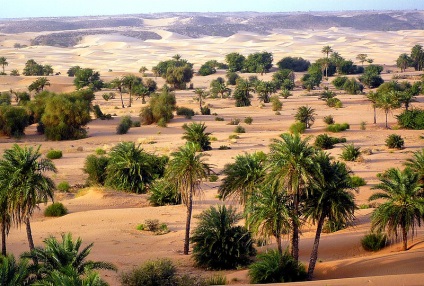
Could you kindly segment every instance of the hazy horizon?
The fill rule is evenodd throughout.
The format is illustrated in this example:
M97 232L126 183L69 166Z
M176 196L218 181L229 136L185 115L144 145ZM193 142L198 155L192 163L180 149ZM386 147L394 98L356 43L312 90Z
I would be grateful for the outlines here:
M348 11L358 11L362 10L366 11L403 10L424 10L424 1L408 0L324 0L320 1L314 0L287 0L283 1L271 0L267 0L257 1L249 0L241 2L219 0L204 2L205 1L185 0L176 1L168 0L155 0L146 1L120 0L118 6L116 1L108 0L99 1L99 0L86 1L78 0L71 1L65 0L45 0L40 2L31 0L17 0L4 2L0 11L0 18L6 19L11 18L62 17L87 16L107 16L131 14L138 14L192 12L303 12L325 12Z

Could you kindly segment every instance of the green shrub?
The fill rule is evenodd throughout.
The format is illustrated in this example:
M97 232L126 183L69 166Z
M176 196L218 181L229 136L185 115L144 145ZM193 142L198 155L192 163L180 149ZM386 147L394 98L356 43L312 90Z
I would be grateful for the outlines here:
M61 150L55 150L51 149L53 150L49 150L46 155L47 158L52 160L57 159L63 158L62 157L63 155Z
M123 286L153 286L172 285L176 285L171 283L175 280L176 272L176 268L173 264L169 259L159 259L154 261L149 261L138 267L131 270L127 272L122 273L120 277L120 281Z
M150 204L154 206L175 205L181 204L181 195L175 185L166 180L162 179L157 179L151 184L149 192L150 192L150 196L148 198Z
M102 156L100 156L90 155L86 157L84 164L83 172L87 174L88 174L87 183L89 185L104 185L107 175L106 169L109 161L108 157Z
M344 76L339 76L335 78L332 82L335 87L340 90L342 90L344 85L348 79L348 77Z
M184 134L183 139L187 140L187 142L192 142L198 145L201 151L207 151L212 149L210 141L210 137L211 133L205 131L207 127L205 123L201 123L193 122L190 124L185 124L181 127L185 130Z
M290 133L295 134L297 133L300 134L304 133L306 129L306 124L301 122L294 122L289 128Z
M106 151L104 149L100 148L96 148L95 152L97 156L98 155L105 155L106 153Z
M161 127L166 127L166 125L173 117L173 112L176 108L176 101L175 94L167 89L162 89L162 92L159 94L152 94L149 102L148 106L142 108L140 114L140 120L143 125L149 125L153 123L157 123Z
M411 129L418 130L424 130L424 110L418 109L414 109L407 111L403 111L400 115L396 116L397 118L398 123L401 128Z
M342 102L337 98L330 98L326 100L326 102L327 106L332 107L338 108L342 108L343 106Z
M165 119L161 118L157 123L158 126L161 127L165 128L167 127L167 123Z
M301 281L306 279L307 275L305 268L301 263L296 262L294 258L286 250L282 255L276 250L269 250L271 251L257 255L257 261L249 266L249 275L251 283L257 284L291 282Z
M253 118L251 117L247 117L244 119L244 123L250 125L252 124L253 120Z
M217 182L219 178L218 175L214 174L211 174L209 177L209 182Z
M240 266L247 265L250 261L251 257L256 253L253 247L253 241L249 232L245 227L237 226L238 221L242 218L242 214L237 214L233 208L224 206L212 207L204 211L198 216L199 220L198 225L194 231L191 240L193 244L193 258L198 266L210 269L234 269Z
M202 115L211 115L211 111L209 107L210 106L202 106L200 110Z
M346 228L348 226L345 222L336 220L337 221L330 220L326 220L323 226L322 232L325 233L333 233Z
M355 188L359 187L364 186L367 184L366 180L358 176L351 176L350 179L350 186Z
M145 229L145 225L144 224L140 224L136 226L136 229L140 231L146 230Z
M246 132L245 128L239 125L234 129L235 134L236 133L246 133Z
M334 124L335 123L334 119L332 115L327 115L329 116L325 116L323 119L324 123L326 123L328 125Z
M272 109L274 111L281 111L282 109L283 103L279 100L278 96L273 96L271 97Z
M387 246L388 242L387 237L385 234L381 233L370 233L366 235L361 239L361 244L363 248L367 251L377 251Z
M232 139L239 139L240 138L237 134L233 134L229 136L230 141Z
M215 117L215 121L223 121L226 120L222 117Z
M137 120L138 121L132 121L132 123L131 127L140 127L141 126L141 122Z
M291 94L290 90L286 89L285 89L281 90L281 91L279 95L285 99L286 99L291 96L292 96L292 92Z
M387 147L389 148L398 149L402 149L404 146L404 140L400 135L394 134L390 134L385 141Z
M342 152L340 156L343 160L348 161L356 161L360 154L360 147L355 147L354 144L348 144L343 146Z
M344 83L343 88L348 94L352 94L353 95L357 94L362 93L364 87L363 86L361 83L357 82L355 78L351 78Z
M216 274L206 279L206 284L209 285L227 285L228 281L227 281L226 277L220 274Z
M116 130L117 134L126 134L128 132L132 125L132 121L130 116L123 116L120 123L117 127Z
M64 182L60 182L57 186L57 189L62 192L68 192L70 189L70 184L66 181L62 181Z
M225 145L221 145L218 149L219 150L229 150L232 148L230 147Z
M0 130L4 135L14 137L20 137L24 135L25 128L29 125L29 121L30 117L29 118L28 111L24 107L5 105L0 107ZM0 105L1 103L1 97L0 99Z
M348 123L344 123L340 124L338 123L334 123L336 124L331 124L326 127L326 131L337 133L338 132L344 131L348 129L350 129L350 125Z
M146 230L154 232L158 231L160 226L159 221L158 219L147 219L144 224L146 228Z
M191 119L195 114L194 110L186 107L177 107L176 110L176 114L181 116L181 115L185 116L186 119Z
M240 119L238 118L232 118L228 124L226 125L238 125L240 123Z
M345 143L347 139L343 138L339 138L331 137L326 134L321 134L316 137L314 144L316 147L325 150L334 148L333 147L333 145L340 143Z
M45 209L44 214L45 216L50 217L58 217L66 215L68 212L66 208L62 203L58 202L50 205Z
M366 130L366 122L365 121L361 121L360 126L360 130Z

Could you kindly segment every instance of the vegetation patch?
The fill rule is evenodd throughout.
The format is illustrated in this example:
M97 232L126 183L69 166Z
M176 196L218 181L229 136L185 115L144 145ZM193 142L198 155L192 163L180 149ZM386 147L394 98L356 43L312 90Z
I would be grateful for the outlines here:
M49 205L45 210L44 213L45 216L50 217L58 217L66 215L68 212L67 208L61 203L59 202Z

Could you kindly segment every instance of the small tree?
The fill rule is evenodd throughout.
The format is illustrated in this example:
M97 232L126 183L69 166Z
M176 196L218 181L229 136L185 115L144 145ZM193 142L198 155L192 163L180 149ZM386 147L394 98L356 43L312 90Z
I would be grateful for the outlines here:
M75 74L74 84L77 89L80 89L84 87L88 87L94 91L100 90L103 86L104 84L102 80L101 81L99 72L95 72L93 69L89 68L85 68L83 69L78 69Z
M210 137L211 133L205 132L206 128L205 123L199 123L193 122L189 125L185 124L181 127L185 130L184 134L185 135L181 138L187 140L187 142L191 142L197 145L200 152L201 151L207 151L212 149L210 145Z
M376 106L384 111L385 115L385 126L387 129L389 128L388 123L388 114L391 110L396 109L400 107L400 101L399 103L397 92L393 91L390 92L381 94L377 99L376 104Z
M300 107L299 107L295 116L295 119L300 122L306 124L306 127L309 128L311 127L315 120L315 109L312 108L307 106L302 106Z
M36 91L34 92L38 93L43 91L45 86L50 86L50 80L45 77L39 77L30 85L29 85L28 89L31 93L31 91Z

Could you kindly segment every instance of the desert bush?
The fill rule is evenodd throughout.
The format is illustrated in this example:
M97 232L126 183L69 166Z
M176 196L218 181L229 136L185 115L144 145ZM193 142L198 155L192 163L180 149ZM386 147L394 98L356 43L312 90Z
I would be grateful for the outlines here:
M158 126L161 127L166 128L167 126L167 121L163 118L161 118L157 123Z
M198 216L199 220L198 225L194 231L191 240L193 243L193 258L198 266L211 269L235 269L236 267L245 265L249 263L251 258L255 253L253 246L253 241L250 234L246 228L241 226L236 226L237 222L242 218L242 214L237 214L235 210L231 207L224 206L212 207L204 211Z
M132 121L130 116L123 116L120 123L119 124L116 129L117 134L126 134L128 132L132 125Z
M360 130L366 130L366 122L365 121L361 121L360 126Z
M402 128L418 130L424 130L424 110L418 109L411 109L413 110L404 111L396 117L399 125Z
M387 237L388 236L383 233L370 233L366 235L361 239L361 244L363 248L367 251L377 251L383 248L387 245L388 242Z
M306 129L306 124L302 122L294 122L289 128L290 133L295 134L297 133L300 134L304 133Z
M247 117L244 119L244 123L250 125L252 124L253 120L253 118L251 117Z
M226 120L222 117L215 117L215 121L224 121Z
M107 176L106 169L109 161L108 157L102 156L88 155L90 156L87 156L84 163L83 172L87 174L88 174L87 183L89 185L104 185Z
M362 93L364 87L363 86L361 83L357 82L355 78L347 79L343 86L343 89L349 94L353 94L353 95L357 94Z
M206 281L205 281L207 285L227 285L228 283L228 282L226 277L220 274L216 274L206 279Z
M257 261L250 265L248 274L252 283L256 284L261 283L273 283L292 282L305 280L307 276L306 274L305 267L300 263L295 261L295 259L286 251L282 254L275 250L271 250L257 256Z
M62 158L63 154L61 150L55 150L51 149L53 150L49 150L46 155L47 158L52 160L57 159L58 159Z
M45 216L50 217L58 217L66 215L68 212L66 208L62 203L58 202L50 205L45 209L44 214Z
M350 128L350 125L348 123L344 123L340 124L336 123L335 124L331 124L326 127L326 131L337 133L338 132L344 131Z
M222 145L217 149L220 150L229 150L232 148L226 145Z
M348 77L344 76L339 76L335 78L332 82L335 87L340 90L342 90L344 85L348 79Z
M61 191L62 192L68 192L70 189L70 184L66 181L62 181L64 182L60 182L57 186L57 190Z
M115 99L115 94L114 92L110 92L108 93L104 93L102 94L102 98L106 101L108 101L112 99Z
M211 111L208 105L204 106L202 106L200 110L201 111L201 115L211 115Z
M346 141L346 139L344 138L340 138L332 137L326 134L321 134L316 137L314 144L315 147L325 150L334 148L333 147L333 145L340 143L345 143Z
M343 106L342 102L337 98L330 98L326 100L326 102L327 106L337 108L342 108Z
M137 120L138 121L132 121L132 123L131 127L140 127L141 126L141 122Z
M217 182L219 178L218 175L214 174L211 174L209 177L209 182Z
M160 179L156 179L151 185L149 191L150 195L148 199L151 205L156 206L172 205L176 205L181 204L181 195L175 185L166 180Z
M324 123L328 124L326 125L334 124L335 122L335 121L332 115L327 115L329 116L325 116L323 119Z
M230 85L236 85L237 81L240 77L237 73L233 72L229 72L226 74L227 80L227 84Z
M333 221L334 220L326 220L323 226L322 231L324 233L333 233L346 228L348 227L348 223L347 225L346 222L337 220Z
M191 119L195 114L194 110L186 107L177 107L176 110L176 114L178 115L182 115L187 119Z
M355 188L359 187L364 186L367 184L366 180L358 176L351 176L349 180L351 181L349 183L351 187Z
M149 102L148 106L142 108L140 113L140 117L141 123L145 125L149 125L153 123L157 123L160 127L166 127L166 123L168 123L173 117L173 112L176 108L176 101L175 94L167 89L162 89L162 92L159 94L152 94Z
M286 99L291 96L292 96L292 92L291 94L290 90L286 89L285 89L281 90L281 91L279 95L285 99Z
M100 119L103 120L110 120L112 119L112 115L110 114L104 114L101 110L99 105L94 105L93 108L94 114L95 112L95 117Z
M272 109L274 111L281 111L282 109L283 103L280 101L278 96L273 96L271 97Z
M402 149L404 146L404 139L399 135L395 134L391 134L386 138L385 142L387 147L389 148L398 149Z
M240 137L236 134L231 134L229 137L230 141L232 139L239 139Z
M238 118L232 118L228 124L226 125L238 125L240 123L240 119Z
M245 128L239 125L238 124L234 130L235 133L246 133L246 132Z
M149 261L138 267L131 270L127 272L122 273L120 277L120 281L123 286L151 286L176 285L171 283L175 280L176 272L176 268L173 264L169 259L159 259L154 261Z
M0 130L5 136L21 137L24 133L25 128L29 125L29 116L27 111L25 108L16 106L5 105L0 107Z
M360 147L355 147L354 144L348 144L343 146L342 152L340 156L343 160L348 161L353 161L357 160L360 155Z
M211 133L207 132L205 132L206 128L205 123L198 123L194 122L190 124L185 124L181 127L185 130L184 135L182 138L190 142L197 144L202 151L207 151L212 149L210 141L210 137Z
M146 230L150 231L155 232L159 230L160 224L158 219L148 219L147 221L146 219L144 224L146 228L145 230Z

